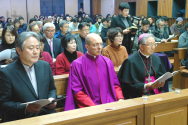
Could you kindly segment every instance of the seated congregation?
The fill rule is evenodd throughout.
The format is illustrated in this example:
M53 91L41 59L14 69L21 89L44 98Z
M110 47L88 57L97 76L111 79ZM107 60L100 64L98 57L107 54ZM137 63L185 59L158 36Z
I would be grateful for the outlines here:
M144 95L150 95L164 93L164 89L165 81L152 83L158 78L167 72L163 63L158 55L162 53L154 54L157 43L166 43L171 34L181 34L179 38L181 42L177 43L179 47L187 47L188 43L187 37L188 25L183 26L183 18L178 17L172 26L168 26L168 17L164 16L157 16L154 22L151 16L146 17L140 16L137 21L129 14L130 7L128 3L121 3L119 6L119 15L109 15L105 18L100 15L95 15L94 19L87 14L82 13L73 17L67 14L65 17L63 15L59 16L55 15L50 17L40 15L30 19L28 26L23 22L24 18L20 17L13 22L4 20L4 16L0 17L0 53L7 49L16 49L16 53L8 59L0 60L0 65L8 65L0 71L0 118L2 118L2 122L6 122L16 120L32 117L55 113L57 102L42 107L38 104L26 104L24 103L42 99L47 99L51 101L57 98L57 89L54 82L54 76L58 75L61 76L69 74L66 98L64 104L65 106L64 111L92 106L129 99L140 97ZM173 55L173 51L163 53L169 56ZM129 29L132 26L136 26L136 30ZM116 74L114 68L116 68L120 71ZM184 63L188 62L185 58Z

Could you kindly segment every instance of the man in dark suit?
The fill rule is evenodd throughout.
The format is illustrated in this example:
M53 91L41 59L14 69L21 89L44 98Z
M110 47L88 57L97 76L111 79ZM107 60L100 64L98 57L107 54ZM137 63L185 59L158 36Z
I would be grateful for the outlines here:
M56 88L54 84L54 80L50 66L47 62L39 60L38 61L40 49L40 40L38 34L33 32L24 32L19 35L16 41L16 50L19 55L19 58L2 70L0 72L0 111L3 115L3 122L11 121L36 116L43 115L55 112L56 103L52 103L51 105L42 107L38 104L21 104L28 102L37 100L44 99L52 100L56 98Z
M120 3L119 8L119 12L121 13L117 16L112 18L111 24L111 28L119 27L123 30L124 36L122 43L122 45L126 47L128 54L131 54L132 47L131 44L131 30L127 29L128 28L132 26L132 23L130 17L128 16L130 7L128 3Z
M46 39L45 46L44 44L44 49L42 50L49 52L49 54L53 57L51 58L56 58L59 54L63 52L64 50L61 44L61 39L55 38L53 38L55 33L55 25L52 23L46 23L43 27L43 31L45 35Z

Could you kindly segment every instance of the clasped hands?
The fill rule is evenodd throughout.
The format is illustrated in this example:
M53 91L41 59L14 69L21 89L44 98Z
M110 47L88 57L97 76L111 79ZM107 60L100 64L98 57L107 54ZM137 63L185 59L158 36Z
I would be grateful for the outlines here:
M42 108L41 105L37 104L27 104L26 109L27 112L30 113L36 113L36 114L40 112L41 108ZM57 103L58 102L55 102L49 105L46 105L45 107L50 109L54 109L56 107ZM48 100L52 101L53 100L55 99L53 98L48 98Z
M160 87L163 87L165 83L165 81L164 81L160 83L159 82L158 80L157 83L156 81L153 85L152 83L154 82L151 82L147 84L146 85L146 89L149 89L147 88L152 89L156 89Z

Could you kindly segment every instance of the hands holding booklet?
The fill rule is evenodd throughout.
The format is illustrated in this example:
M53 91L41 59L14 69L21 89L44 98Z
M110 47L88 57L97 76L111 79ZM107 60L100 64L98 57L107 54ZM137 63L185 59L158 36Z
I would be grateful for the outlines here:
M45 107L50 109L54 109L56 107L57 101L58 101L62 100L66 98L66 96L62 96L64 97L56 99L52 98L44 99L28 102L20 104L22 105L27 104L26 109L27 112L32 113L39 113L42 107Z

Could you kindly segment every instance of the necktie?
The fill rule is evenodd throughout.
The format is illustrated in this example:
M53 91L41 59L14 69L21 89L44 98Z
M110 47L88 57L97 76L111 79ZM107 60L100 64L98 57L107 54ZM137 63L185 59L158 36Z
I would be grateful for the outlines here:
M52 40L48 41L50 42L50 48L53 53L53 51Z

